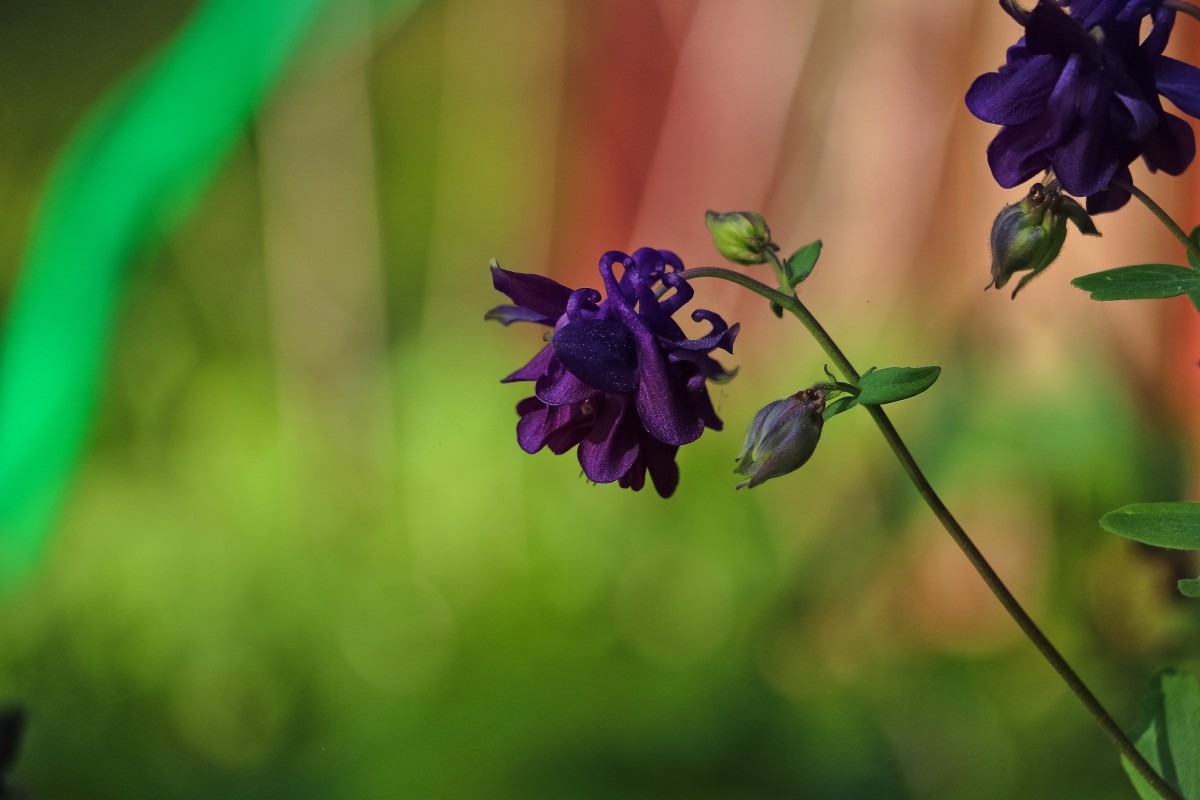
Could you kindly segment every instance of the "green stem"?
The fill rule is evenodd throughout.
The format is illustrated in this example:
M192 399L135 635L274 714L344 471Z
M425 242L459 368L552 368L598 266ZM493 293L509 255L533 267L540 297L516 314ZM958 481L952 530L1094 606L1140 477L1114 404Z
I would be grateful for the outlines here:
M1182 12L1196 19L1200 20L1200 7L1185 0L1163 0L1162 7Z
M880 406L864 406L874 421L920 495L1013 620L1084 706L1100 728L1147 782L1166 800L1184 800L1159 774L1140 753L1108 712L1023 608L940 498L922 471L887 415ZM860 376L841 350L812 314L797 297L781 292L738 272L717 267L701 267L684 271L683 277L688 279L711 277L735 283L785 308L801 322L849 382L857 385Z
M1154 215L1172 234L1184 247L1189 255L1189 260L1200 263L1200 248L1174 220L1171 216L1143 191L1130 181L1115 177L1110 184L1128 191L1148 208Z

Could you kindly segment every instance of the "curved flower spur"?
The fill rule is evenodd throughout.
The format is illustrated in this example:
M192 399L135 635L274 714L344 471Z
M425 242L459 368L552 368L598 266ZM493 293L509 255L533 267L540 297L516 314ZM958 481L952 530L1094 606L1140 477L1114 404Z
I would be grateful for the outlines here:
M668 498L678 485L679 471L674 457L679 447L697 440L705 428L723 428L708 394L707 382L723 383L734 376L710 355L717 347L731 353L739 325L730 326L715 312L699 309L692 312L691 319L712 325L709 334L690 340L672 317L693 298L694 290L682 276L683 263L672 251L641 248L631 256L615 250L605 253L598 264L606 295L588 287L574 291L544 276L507 271L492 262L493 285L514 302L494 308L485 317L506 325L519 320L553 327L548 343L526 364L501 382L534 381L534 395L518 402L517 438L522 449L532 454L545 447L560 455L578 446L578 460L587 478L597 483L614 483L637 491L644 487L647 471L658 494ZM613 270L619 264L623 270L619 280Z

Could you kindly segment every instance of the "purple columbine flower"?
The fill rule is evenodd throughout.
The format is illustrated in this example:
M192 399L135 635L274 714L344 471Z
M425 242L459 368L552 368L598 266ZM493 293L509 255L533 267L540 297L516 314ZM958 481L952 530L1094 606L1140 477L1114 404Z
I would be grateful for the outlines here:
M717 347L731 353L739 325L729 326L715 312L693 310L691 319L711 324L709 334L690 340L671 317L692 299L693 289L681 275L682 261L670 251L641 248L631 256L615 251L606 252L598 264L607 297L592 289L572 290L544 276L511 272L492 264L493 285L515 303L497 307L485 315L506 325L519 320L553 327L550 342L528 363L501 382L535 381L534 395L518 402L517 441L526 452L534 453L545 447L560 455L578 445L578 459L588 480L639 490L644 487L647 472L661 497L669 497L678 485L679 471L674 459L678 447L697 440L705 428L722 429L707 392L706 381L723 382L733 376L709 355ZM618 281L612 269L618 262L624 269Z
M1175 19L1175 11L1162 6L1162 0L1039 0L1033 11L1023 11L1011 0L1001 0L1001 4L1025 29L1025 35L1008 50L1006 63L999 71L978 77L967 92L966 105L979 120L1004 126L988 147L988 161L997 183L1010 189L1049 169L1069 194L1086 198L1089 213L1117 210L1129 200L1129 192L1111 181L1130 182L1129 164L1141 156L1150 170L1179 175L1195 157L1195 140L1189 124L1162 108L1160 93L1189 115L1200 116L1200 69L1162 55ZM1139 41L1141 21L1148 15L1151 23L1146 37Z

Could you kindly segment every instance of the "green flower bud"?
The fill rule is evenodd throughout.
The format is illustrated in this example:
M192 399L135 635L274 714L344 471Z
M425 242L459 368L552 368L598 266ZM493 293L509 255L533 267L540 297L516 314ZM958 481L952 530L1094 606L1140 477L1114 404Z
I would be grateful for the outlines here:
M1055 180L1048 187L1036 182L1022 201L1005 207L995 219L990 236L992 260L991 269L992 279L988 287L1002 288L1016 272L1030 271L1019 283L1012 293L1013 297L1034 277L1050 265L1058 256L1065 241L1067 231L1066 224L1069 219L1086 235L1099 235L1089 215L1074 199L1062 194Z
M722 256L735 263L743 265L764 264L767 260L767 249L778 249L777 245L771 242L769 227L762 216L754 212L731 212L718 214L712 211L706 211L705 222L710 231L715 246Z
M742 453L734 471L749 478L735 488L753 487L767 480L795 471L807 462L815 450L821 434L825 404L825 390L811 387L787 398L770 403L758 412L748 429Z

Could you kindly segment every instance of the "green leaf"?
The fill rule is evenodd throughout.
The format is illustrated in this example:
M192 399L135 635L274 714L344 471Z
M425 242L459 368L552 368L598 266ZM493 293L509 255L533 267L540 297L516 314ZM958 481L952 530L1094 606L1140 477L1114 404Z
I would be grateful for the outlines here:
M1193 269L1200 270L1200 259L1196 258L1189 249L1186 254L1188 262ZM1189 292L1188 298L1196 309L1200 312L1200 292ZM1189 236L1190 240L1200 246L1200 225L1192 230Z
M1101 527L1110 532L1138 542L1166 548L1189 550L1200 550L1200 503L1182 502L1142 503L1129 505L1104 515L1100 520Z
M861 376L859 384L861 390L857 398L858 403L864 405L880 405L899 401L912 397L925 391L933 385L939 377L941 370L939 366L911 367L892 367L879 370L871 370Z
M1195 598L1200 598L1200 577L1193 579L1182 579L1177 582L1177 587L1182 594L1188 597Z
M1078 277L1071 282L1076 287L1091 293L1091 299L1101 301L1145 299L1161 299L1200 291L1200 272L1180 266L1165 264L1144 264L1116 268Z
M1135 746L1157 772L1187 800L1200 800L1200 686L1193 675L1165 669L1152 679L1150 692L1142 699L1139 727L1130 733ZM1143 778L1123 756L1122 763L1140 797L1146 800L1161 800L1160 796Z
M784 273L788 289L793 289L807 278L813 270L820 256L823 244L821 240L817 240L794 252L784 263Z
M827 421L835 416L848 410L858 404L858 397L846 396L838 399L828 404L822 415L823 421Z
M1187 252L1187 258L1190 265L1193 269L1200 270L1200 260L1195 257L1189 249ZM1198 245L1200 245L1200 226L1196 226L1189 235L1190 240Z

